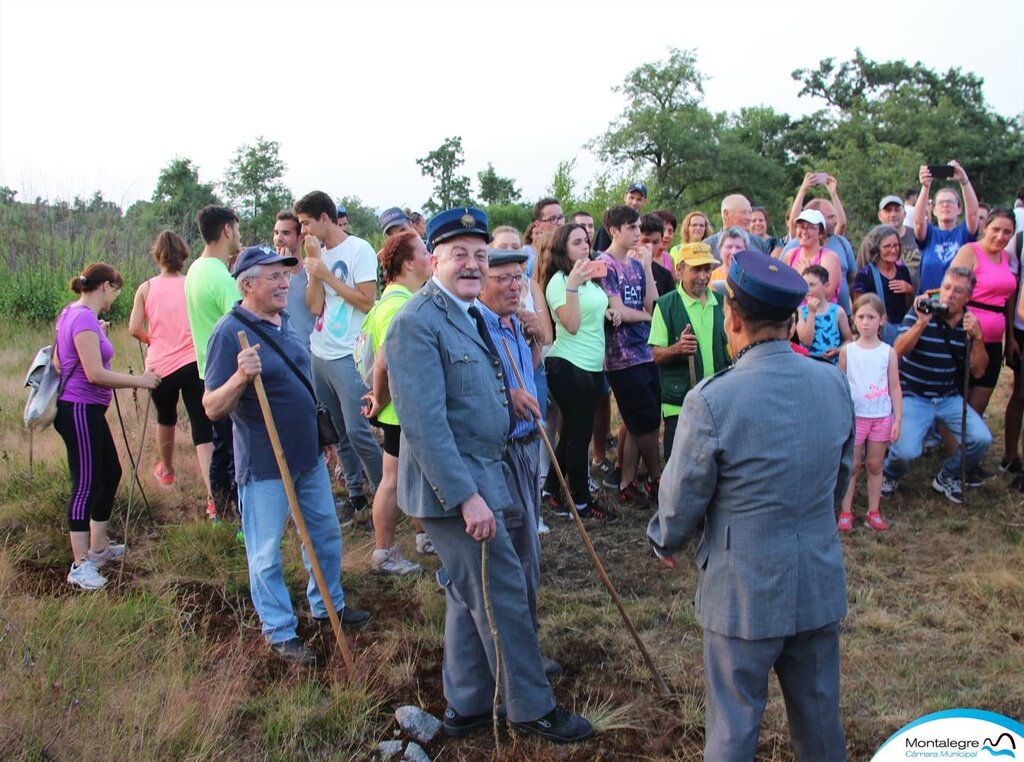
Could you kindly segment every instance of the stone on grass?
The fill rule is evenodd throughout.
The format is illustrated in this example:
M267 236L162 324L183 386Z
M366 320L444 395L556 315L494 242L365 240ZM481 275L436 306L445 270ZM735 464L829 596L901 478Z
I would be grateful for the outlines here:
M409 742L403 758L403 762L433 762L431 758L423 748L414 742Z
M411 705L406 705L397 709L395 715L398 723L404 731L422 743L428 743L441 729L442 725L441 721L418 707Z
M403 749L403 743L399 740L391 740L381 742L376 749L384 760L389 760L401 754Z

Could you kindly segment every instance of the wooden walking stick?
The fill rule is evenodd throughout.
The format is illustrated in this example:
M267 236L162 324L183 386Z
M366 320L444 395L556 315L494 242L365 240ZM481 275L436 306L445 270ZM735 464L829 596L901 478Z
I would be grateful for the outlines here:
M481 578L485 611L495 651L495 690L492 705L492 727L496 753L500 758L501 752L498 709L501 692L502 664L502 654L500 638L494 616L490 593L489 576L489 558L490 540L484 539L481 544Z
M555 472L581 538L602 581L609 593L624 623L635 642L662 695L670 696L671 692L661 675L622 603L595 550L576 507L570 489L558 464L554 449L544 429L543 420L535 415L539 433L549 454L551 465ZM502 337L503 348L520 388L526 388L522 377L506 339Z
M959 446L961 458L961 503L966 505L967 481L966 436L967 414L967 392L969 387L970 373L970 357L972 349L972 337L966 333L965 344L964 374L962 390L962 407L960 441Z
M336 609L308 532L306 524L300 509L292 477L289 470L272 414L261 376L256 374L253 381L272 447L275 455L287 496L291 514L310 563L317 586L324 601L334 634L346 666L349 678L354 675L354 663L341 630L341 626ZM240 330L237 335L243 349L251 348L245 331Z

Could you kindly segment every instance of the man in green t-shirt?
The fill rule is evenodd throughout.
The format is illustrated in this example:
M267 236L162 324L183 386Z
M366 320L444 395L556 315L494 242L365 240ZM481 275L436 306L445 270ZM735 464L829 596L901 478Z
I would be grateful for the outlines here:
M215 325L239 299L238 287L228 268L229 262L240 250L239 218L230 208L208 205L198 212L197 221L205 246L200 256L189 267L185 281L186 308L197 359L199 377L205 378L207 346ZM212 494L208 500L207 516L215 521L236 494L234 471L231 421L229 417L213 422L213 453L208 467Z
M679 279L676 289L660 297L655 305L648 342L652 347L654 359L660 370L661 411L665 421L663 452L666 462L670 457L683 399L693 385L730 364L727 348L728 342L724 329L724 312L714 293L708 289L712 268L717 264L708 245L703 243L687 243L682 246L676 270Z

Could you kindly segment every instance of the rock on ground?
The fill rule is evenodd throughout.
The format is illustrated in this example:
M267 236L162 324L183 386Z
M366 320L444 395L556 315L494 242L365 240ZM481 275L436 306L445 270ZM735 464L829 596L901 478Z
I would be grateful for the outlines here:
M440 720L416 706L406 705L397 709L395 713L396 719L403 731L414 737L418 742L427 743L441 730L442 724Z

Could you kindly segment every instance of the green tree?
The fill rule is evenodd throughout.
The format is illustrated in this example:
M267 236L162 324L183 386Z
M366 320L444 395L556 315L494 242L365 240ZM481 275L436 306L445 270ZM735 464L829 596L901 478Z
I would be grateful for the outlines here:
M291 207L293 200L292 194L281 180L287 166L279 156L280 143L257 137L255 145L243 145L237 149L234 157L228 168L223 185L229 201L242 220L241 230L244 243L268 242L271 236L275 216L280 210Z
M520 190L515 187L514 179L500 176L495 170L492 163L488 162L487 168L477 174L480 189L479 197L482 202L489 205L507 205L518 201L521 196Z
M197 212L206 205L222 203L214 191L213 183L200 183L198 169L188 158L176 157L161 170L151 199L152 205L146 212L156 224L176 230L192 247L200 238L196 217ZM143 209L138 209L135 214L143 213Z
M7 186L0 186L0 205L5 205L5 206L13 204L18 191L16 191Z
M429 213L440 211L459 205L473 204L470 192L470 177L457 174L464 162L461 136L453 136L445 139L441 146L431 152L425 157L416 160L423 176L430 177L434 182L433 194L424 204L424 210Z
M1019 179L1024 173L1024 142L1020 119L1008 119L994 112L984 100L983 79L955 68L939 74L918 62L909 65L905 61L873 62L857 50L852 60L839 63L826 58L814 69L798 69L792 76L803 85L799 95L823 100L825 107L806 119L807 128L795 127L792 145L803 170L818 168L832 172L843 186L857 188L856 196L843 196L848 214L861 234L874 222L877 200L887 193L900 192L917 184L917 168L924 163L943 163L955 158L965 167L981 200L991 203L1010 202ZM816 131L816 140L805 139Z
M345 208L349 222L348 232L359 237L369 240L375 235L380 233L378 217L374 209L364 204L357 195L349 196L334 196L337 206Z
M573 176L576 165L576 157L569 160L559 162L548 189L552 197L557 198L567 214L571 214L571 210L578 204L577 197L576 182Z

